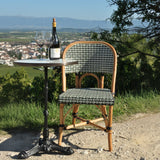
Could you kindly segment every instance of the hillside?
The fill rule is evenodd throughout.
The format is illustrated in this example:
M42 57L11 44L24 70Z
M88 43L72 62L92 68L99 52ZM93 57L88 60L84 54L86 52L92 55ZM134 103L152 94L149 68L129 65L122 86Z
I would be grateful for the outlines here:
M12 16L0 16L0 29L18 29L16 30L23 29L50 29L51 27L53 17L44 17L46 18L40 17L30 17ZM84 20L74 19L70 18L56 17L57 25L57 29L71 28L76 29L92 29L101 28L110 29L112 28L112 24L108 21L94 20Z

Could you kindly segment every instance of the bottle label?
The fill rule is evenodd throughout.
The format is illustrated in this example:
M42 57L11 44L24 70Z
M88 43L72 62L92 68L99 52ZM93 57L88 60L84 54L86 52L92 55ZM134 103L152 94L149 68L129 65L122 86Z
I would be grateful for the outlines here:
M52 59L56 58L60 58L60 48L51 48L50 51L50 58Z

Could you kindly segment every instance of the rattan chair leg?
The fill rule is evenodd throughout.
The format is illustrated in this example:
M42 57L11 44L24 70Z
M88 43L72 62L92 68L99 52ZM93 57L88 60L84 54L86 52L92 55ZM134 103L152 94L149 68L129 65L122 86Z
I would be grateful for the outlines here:
M112 149L112 122L113 110L113 106L109 106L109 117L108 130L108 142L109 150L111 153Z
M112 130L108 131L108 141L109 151L111 152L113 150L112 143L112 131L110 131Z
M74 104L73 113L73 118L72 123L75 127L76 121L76 114L77 114L79 109L79 105L78 104Z
M101 107L102 114L104 118L105 127L107 128L108 126L108 118L107 114L106 107L107 106L103 105Z
M63 134L64 125L64 121L63 114L64 104L60 104L60 122L59 131L59 135L58 144L61 145Z

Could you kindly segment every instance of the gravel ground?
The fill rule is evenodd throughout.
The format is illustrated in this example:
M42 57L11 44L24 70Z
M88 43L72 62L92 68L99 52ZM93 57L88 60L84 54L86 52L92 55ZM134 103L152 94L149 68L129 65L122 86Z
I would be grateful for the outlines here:
M109 160L107 159L114 160L160 160L160 112L155 114L138 114L132 117L128 120L121 123L113 123L113 152L109 152L105 149L108 147L107 140L107 134L104 132L96 129L90 128L80 129L68 131L64 131L64 142L61 144L64 146L71 146L75 153L68 156L53 152L49 154L40 153L27 159L32 160L81 160L79 159L88 160ZM28 149L38 140L40 135L35 133L15 133L13 134L8 134L0 135L0 160L10 160L17 159L17 154L18 156L19 151ZM57 144L57 137L52 133L50 133L51 137Z

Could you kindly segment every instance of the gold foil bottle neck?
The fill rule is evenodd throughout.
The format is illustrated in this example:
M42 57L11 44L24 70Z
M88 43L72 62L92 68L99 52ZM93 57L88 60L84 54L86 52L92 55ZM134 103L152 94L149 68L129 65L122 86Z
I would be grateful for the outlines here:
M56 27L56 20L57 19L53 18L53 24L52 22L53 27Z

